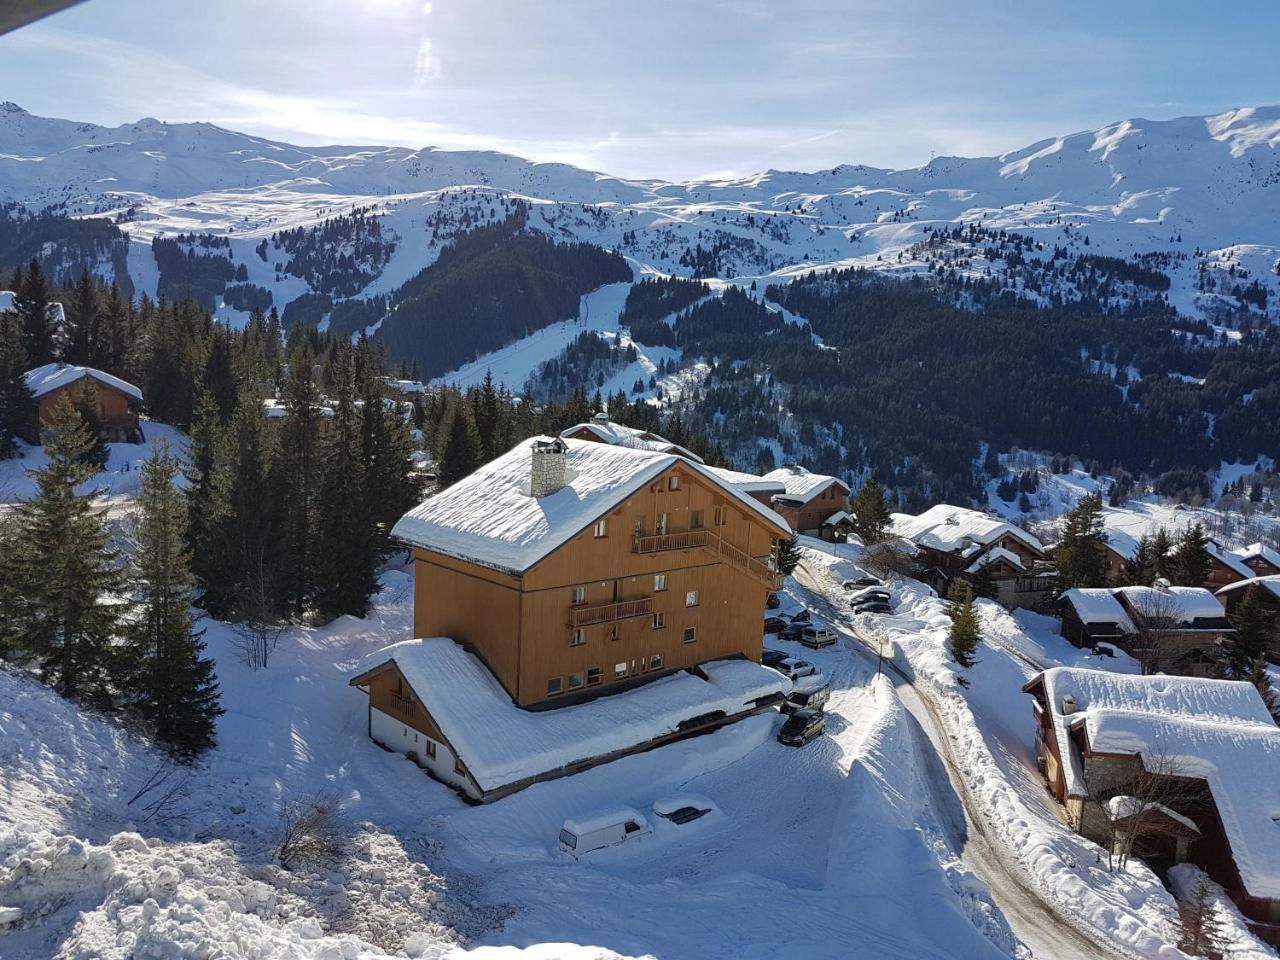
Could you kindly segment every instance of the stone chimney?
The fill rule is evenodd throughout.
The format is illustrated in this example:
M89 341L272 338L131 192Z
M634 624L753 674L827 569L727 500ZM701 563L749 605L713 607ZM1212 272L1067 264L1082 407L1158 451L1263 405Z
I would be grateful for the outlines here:
M566 485L567 463L567 445L563 439L557 437L553 439L538 439L532 444L531 459L530 492L532 497L539 498L555 493Z
M592 416L592 421L597 424L605 424L609 423L609 416L607 412L603 411L598 411Z

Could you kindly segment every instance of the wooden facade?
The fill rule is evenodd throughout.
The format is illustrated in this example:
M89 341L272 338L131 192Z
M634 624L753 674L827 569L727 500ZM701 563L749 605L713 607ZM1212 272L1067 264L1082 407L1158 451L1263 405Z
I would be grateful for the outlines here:
M834 513L848 510L848 491L842 483L834 479L804 501L787 494L774 495L771 504L772 508L785 519L794 531L808 535L820 536L824 521Z
M474 652L490 669L519 706L537 709L580 701L711 660L739 656L759 662L762 650L761 621L768 593L781 583L772 566L779 537L786 535L679 460L608 513L564 543L519 577L422 548L415 549L415 637L448 636Z
M108 384L87 378L81 378L49 392L38 398L27 438L31 443L39 443L39 427L48 420L54 405L62 397L66 397L75 405L81 404L91 384L101 430L102 438L110 442L141 443L143 439L136 403L131 397Z

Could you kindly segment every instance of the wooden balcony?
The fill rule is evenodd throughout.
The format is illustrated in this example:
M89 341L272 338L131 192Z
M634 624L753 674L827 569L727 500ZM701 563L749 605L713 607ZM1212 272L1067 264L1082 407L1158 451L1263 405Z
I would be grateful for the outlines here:
M642 597L637 599L622 601L601 605L571 607L568 612L568 622L571 627L582 627L595 624L609 623L636 617L649 615L652 611L652 597Z
M779 590L783 584L783 576L773 568L771 558L755 558L706 529L698 529L684 532L646 536L636 536L633 541L633 552L639 554L650 554L668 551L701 548L709 549L731 565L763 582L771 590Z
M412 697L398 694L393 692L390 696L392 709L401 716L411 718L415 716L416 712L416 707Z

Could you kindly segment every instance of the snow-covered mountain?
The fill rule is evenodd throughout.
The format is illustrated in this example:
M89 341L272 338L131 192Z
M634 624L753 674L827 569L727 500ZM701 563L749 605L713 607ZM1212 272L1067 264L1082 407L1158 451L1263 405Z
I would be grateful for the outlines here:
M278 307L313 289L312 280L288 273L284 251L261 242L282 230L313 227L338 214L371 207L393 249L366 266L358 299L391 292L429 263L456 232L495 216L500 199L519 196L531 203L530 227L555 237L587 241L621 251L643 272L710 275L740 281L782 277L830 265L909 273L928 268L919 243L941 227L970 223L1029 235L1047 247L1129 259L1155 253L1172 280L1168 299L1182 311L1203 314L1241 308L1232 291L1255 281L1269 294L1243 309L1280 314L1280 107L1243 108L1212 116L1156 121L1135 119L1044 141L992 158L939 157L918 168L898 170L846 165L811 173L770 171L739 179L690 181L626 180L561 164L536 163L500 153L378 147L299 147L229 131L209 124L167 124L150 118L116 128L37 117L8 102L0 106L0 200L119 218L133 240L128 266L139 291L154 291L160 278L149 245L154 237L196 232L227 236L229 257L254 284L270 290ZM235 320L244 313L224 303L218 313Z

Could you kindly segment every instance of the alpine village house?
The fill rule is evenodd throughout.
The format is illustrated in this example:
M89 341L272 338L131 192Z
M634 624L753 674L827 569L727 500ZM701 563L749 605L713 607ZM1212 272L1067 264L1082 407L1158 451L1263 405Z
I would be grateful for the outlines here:
M393 535L415 552L414 637L370 655L349 683L368 691L368 733L385 748L410 755L431 774L481 803L633 752L715 728L777 704L791 688L784 676L761 666L761 620L768 595L782 584L775 564L779 541L791 535L783 518L694 459L649 445L546 437L528 440L414 508L394 527Z

